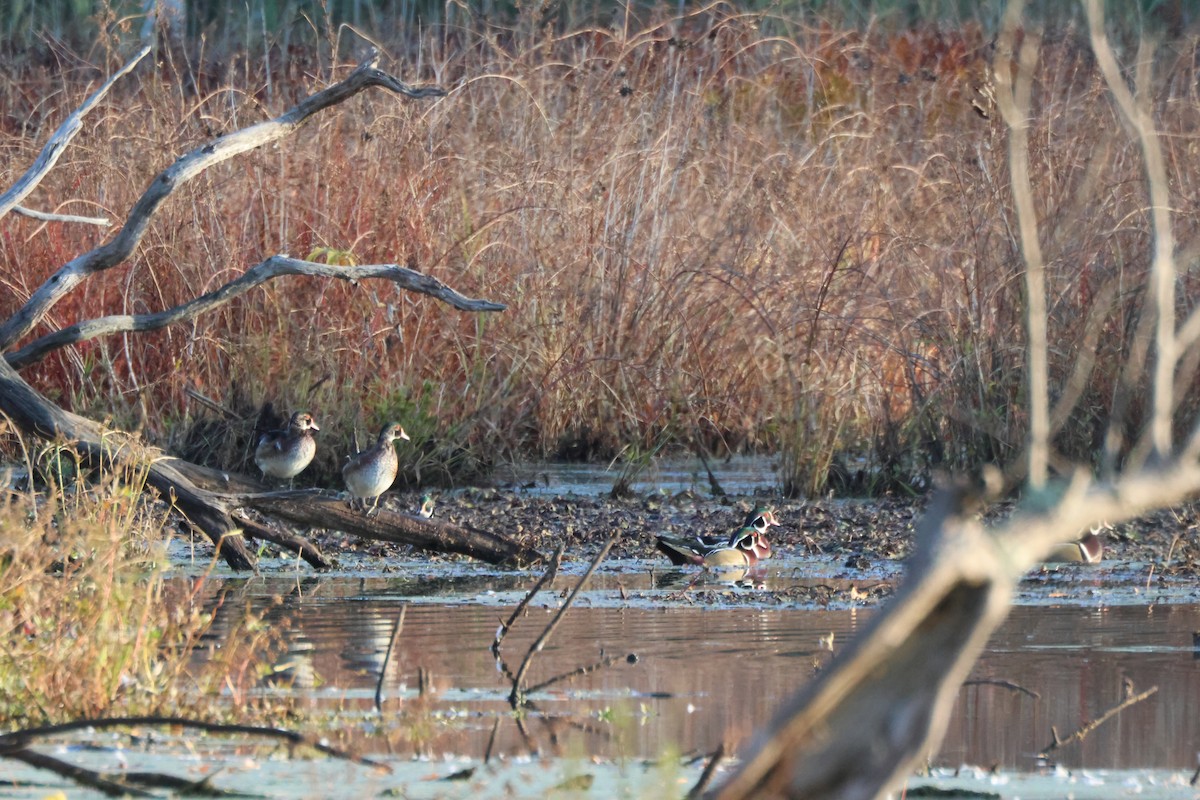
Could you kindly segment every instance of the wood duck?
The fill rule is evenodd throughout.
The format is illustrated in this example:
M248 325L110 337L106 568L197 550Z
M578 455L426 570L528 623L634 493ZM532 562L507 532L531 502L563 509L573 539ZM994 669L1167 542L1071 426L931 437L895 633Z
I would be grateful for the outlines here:
M778 526L781 524L775 516L772 509L764 505L758 505L747 516L743 527L752 527L760 533L765 534L771 526Z
M394 481L398 470L398 459L393 443L397 439L409 440L409 437L399 423L389 423L383 427L374 445L352 457L342 470L344 480L353 500L361 498L364 509L368 498L373 500L368 513L376 510L380 495L390 487Z
M419 516L425 519L430 519L434 513L435 502L433 497L429 492L422 495L418 512Z
M1104 526L1087 531L1084 536L1077 540L1057 545L1051 553L1044 561L1049 562L1064 562L1094 564L1100 562L1103 557L1103 543L1097 534L1102 530Z
M666 555L673 565L693 564L708 567L749 567L772 556L770 545L764 534L750 526L741 528L729 537L714 545L710 537L695 537L690 540L658 535L656 543L657 548Z
M316 444L313 433L320 430L311 415L301 412L296 412L291 416L286 429L270 431L261 436L256 446L254 459L264 476L288 481L290 486L295 476L308 466L316 453Z
M756 554L756 560L770 559L770 544L766 536L767 530L774 525L780 524L773 511L761 504L748 513L742 526L730 536L709 536L697 535L691 539L676 539L670 536L659 536L659 550L665 552L673 565L699 564L694 557L697 553L702 559L704 554L711 553L734 546L745 530L751 529L760 535L752 542L746 543L745 547L753 547ZM725 554L723 558L737 559L733 555ZM684 554L680 554L679 548L683 548Z

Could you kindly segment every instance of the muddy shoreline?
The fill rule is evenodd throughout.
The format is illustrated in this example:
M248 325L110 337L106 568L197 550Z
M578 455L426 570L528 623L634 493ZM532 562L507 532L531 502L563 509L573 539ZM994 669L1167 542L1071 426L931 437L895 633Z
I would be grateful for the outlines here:
M516 488L472 488L435 495L435 518L509 536L548 555L562 542L566 562L591 559L610 535L620 534L609 558L668 563L655 547L656 535L729 534L741 524L748 509L759 503L772 507L782 525L771 529L770 539L777 558L831 557L851 568L865 570L880 562L901 562L912 551L914 530L924 507L924 498L788 500L763 494L710 498L687 492L668 497L656 494L619 498L597 495L529 495ZM1200 574L1200 550L1191 534L1200 524L1200 511L1195 503L1116 525L1104 533L1105 563L1137 562L1153 566L1152 577L1188 577ZM335 559L340 553L383 559L425 557L431 561L456 560L455 556L418 552L404 545L350 539L335 532L314 532L313 538ZM418 493L397 493L384 501L392 509L414 513L421 503ZM1012 512L1012 505L1000 505L988 511L989 518L999 519Z

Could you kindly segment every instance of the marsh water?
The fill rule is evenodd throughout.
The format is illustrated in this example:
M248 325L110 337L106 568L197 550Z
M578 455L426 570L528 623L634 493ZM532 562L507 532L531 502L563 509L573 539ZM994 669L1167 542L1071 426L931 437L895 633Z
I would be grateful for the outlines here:
M312 703L364 715L362 749L372 749L373 700L398 612L405 607L404 623L382 681L385 711L421 712L429 723L406 746L414 755L483 757L496 724L493 754L594 754L604 758L657 758L667 751L709 752L723 741L737 749L796 690L875 613L867 608L755 607L752 595L797 582L835 580L836 566L779 562L753 585L708 587L705 604L680 603L677 585L661 586L664 575L634 564L609 565L532 663L529 685L598 661L605 655L636 657L533 694L534 711L518 726L512 717L503 665L514 671L561 601L559 590L542 595L502 642L500 662L489 649L501 618L507 617L531 582L530 578L460 568L456 579L419 575L428 568L401 565L402 578L255 579L237 587L239 594L282 599L271 611L272 623L286 629L288 684ZM1055 589L1031 590L990 642L972 677L983 682L964 687L937 763L1032 770L1041 766L1036 754L1050 743L1052 725L1064 737L1122 700L1128 680L1137 692L1157 685L1158 695L1129 709L1055 756L1067 768L1194 768L1200 735L1200 664L1193 642L1200 606L1189 602L1139 602L1132 588L1119 606L1101 603L1104 578L1076 566L1056 577ZM1070 583L1072 602L1054 602ZM726 592L736 607L721 604Z
M555 788L569 796L682 797L703 764L698 757L723 743L737 753L782 704L851 640L876 611L838 594L824 605L787 590L819 586L865 588L899 581L901 565L889 562L860 571L825 557L787 558L786 553L746 580L690 584L695 574L644 561L605 561L544 649L532 658L527 687L608 659L611 664L530 692L530 706L518 715L509 704L511 677L584 568L578 561L565 566L552 588L539 594L493 654L492 639L539 574L463 562L432 562L417 555L403 562L345 561L338 571L318 575L292 560L265 561L258 577L181 572L177 580L214 610L211 646L217 647L248 602L280 636L274 674L251 683L252 696L296 700L344 732L336 744L385 759L402 775L382 777L360 766L328 761L279 762L279 750L214 740L199 751L193 738L163 733L152 748L133 748L115 734L109 750L90 738L76 759L97 768L175 769L199 779L214 769L231 776L225 787L291 797L361 796L398 791L408 797L543 796ZM1192 638L1200 625L1200 593L1187 584L1148 586L1146 564L1069 565L1032 574L960 693L943 747L932 760L932 775L941 784L1029 797L1105 797L1133 792L1145 797L1191 797L1200 736L1200 654ZM1055 735L1066 737L1134 693L1153 688L1158 691L1044 761L1038 757ZM521 491L598 491L611 472L531 479ZM482 764L490 756L487 778L455 784L441 779ZM0 784L0 796L37 796L58 784L31 783L27 793ZM672 472L670 492L699 479L693 468ZM762 485L763 475L748 469L741 488ZM401 611L404 623L387 655Z

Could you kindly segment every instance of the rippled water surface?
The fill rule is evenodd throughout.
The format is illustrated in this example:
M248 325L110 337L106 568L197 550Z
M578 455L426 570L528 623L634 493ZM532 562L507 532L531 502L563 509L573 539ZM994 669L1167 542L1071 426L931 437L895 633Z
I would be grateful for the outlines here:
M155 768L200 779L217 768L228 788L292 797L372 796L386 791L408 797L683 796L703 764L676 757L709 753L722 742L736 754L784 702L839 652L876 612L852 600L847 589L895 584L902 565L886 561L856 572L833 558L772 559L765 570L734 583L691 583L694 574L641 561L606 561L528 670L532 701L525 713L515 714L508 701L512 676L584 568L573 562L514 625L496 657L490 649L497 631L538 575L415 558L405 562L346 563L342 571L317 575L295 562L264 560L260 577L179 577L217 615L211 642L220 643L249 601L283 639L274 674L252 690L262 696L291 696L334 719L347 737L335 743L383 758L397 771L388 777L339 761L280 762L278 751L214 738L198 752L195 738L164 733L141 751L116 734L76 752L68 741L59 747L97 768ZM1010 618L993 637L958 699L943 747L931 763L937 785L1017 797L1194 797L1190 779L1200 741L1200 664L1192 633L1200 627L1200 592L1187 584L1159 584L1147 595L1144 564L1108 564L1038 572L1023 584ZM620 472L598 468L544 470L535 466L511 477L521 492L605 492ZM642 491L704 490L708 478L698 462L652 470ZM1052 765L1037 757L1056 735L1065 737L1098 718L1128 695L1156 687L1158 692L1054 753ZM767 461L719 464L718 479L732 492L768 487L773 478ZM6 787L0 774L0 796L40 797L55 783ZM439 780L463 768L481 770L472 779L449 783ZM797 589L831 587L826 606ZM613 663L563 681L554 678L607 660ZM386 654L402 609L405 619L389 659ZM31 782L29 769L9 771Z
M658 757L668 748L706 753L722 741L737 748L789 696L844 646L874 612L870 609L742 606L775 586L824 580L802 565L777 565L754 586L710 587L702 604L687 604L688 593L641 565L612 565L580 599L529 670L529 686L612 655L637 657L533 694L535 710L519 726L510 713L505 667L514 672L575 578L561 575L554 591L543 593L504 641L499 662L489 650L501 618L508 616L533 577L457 568L455 578L434 578L427 565L413 564L408 577L347 577L234 581L240 594L282 598L270 620L287 634L289 677L311 702L369 714L397 614L406 606L404 624L382 682L386 713L425 714L429 723L408 747L416 754L483 756L491 739L493 753L593 753L607 757ZM1037 753L1051 742L1052 727L1065 737L1121 700L1128 680L1136 692L1158 685L1160 692L1056 755L1069 768L1193 768L1200 735L1200 667L1191 639L1200 607L1191 603L1102 605L1093 574L1081 568L1064 574L1064 586L1028 594L1040 602L1018 606L990 643L973 676L984 682L964 688L937 763L982 765L1024 770L1038 768ZM1073 601L1056 605L1052 596L1070 586ZM373 747L366 733L360 746Z

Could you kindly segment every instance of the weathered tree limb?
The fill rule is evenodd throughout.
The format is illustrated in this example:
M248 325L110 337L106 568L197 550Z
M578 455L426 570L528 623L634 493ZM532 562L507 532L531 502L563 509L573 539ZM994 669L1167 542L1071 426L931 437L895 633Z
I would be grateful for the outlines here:
M1022 13L1023 1L1013 0L1006 8L1006 18L998 40L998 54L1005 56L999 68L995 70L996 100L1009 129L1010 178L1013 184L1013 199L1016 210L1021 251L1025 262L1026 301L1029 305L1026 321L1028 337L1027 358L1030 421L1028 482L1036 491L1043 489L1049 477L1049 452L1051 427L1047 334L1045 265L1041 248L1029 170L1028 114L1031 107L1032 72L1037 60L1040 36L1036 31L1026 30L1019 49L1018 67L1014 76L1008 62L1012 60L1015 35Z
M295 745L305 746L327 755L391 772L391 768L385 764L330 745L321 737L315 737L282 728L240 724L219 723L174 716L144 715L127 717L109 717L79 720L18 730L0 734L0 755L7 755L13 750L28 747L35 739L51 737L78 730L145 726L178 727L225 735L251 735L283 740Z
M1174 375L1178 360L1179 343L1176 337L1175 281L1176 277L1175 242L1171 219L1170 187L1162 145L1157 133L1152 106L1153 45L1143 35L1138 50L1135 82L1136 93L1129 91L1105 33L1103 8L1100 0L1084 0L1092 49L1111 95L1140 146L1149 197L1149 213L1153 231L1153 252L1148 290L1155 312L1155 359L1152 382L1152 421L1146 432L1146 445L1157 458L1165 459L1172 451L1172 416Z
M312 566L318 569L328 569L334 566L334 561L326 556L317 546L302 537L283 531L277 531L248 519L243 515L235 513L232 518L245 532L248 537L273 543L298 555Z
M598 566L606 557L619 538L619 534L614 534L604 544L582 576L538 637L530 647L512 680L512 688L508 699L514 709L526 705L528 691L525 686L525 677L536 653L540 652Z
M413 87L376 68L379 54L373 53L344 80L310 96L282 115L220 137L180 157L154 179L134 206L124 226L109 242L68 262L43 283L14 315L0 326L0 351L8 351L16 341L27 335L52 307L89 276L116 266L129 257L144 235L153 216L164 201L180 187L210 167L294 133L308 118L325 109L338 104L368 88L379 87L410 98L441 97L446 93L438 87Z
M353 509L343 500L325 493L302 491L274 492L236 496L239 504L298 524L335 529L363 538L410 545L437 552L457 553L490 563L526 566L542 560L542 556L535 550L514 540L488 532L398 512L381 507L370 515Z
M112 223L108 218L87 217L75 215L42 212L21 206L13 206L12 213L24 216L41 221L87 224L102 227L110 227Z
M972 686L994 686L1012 691L1021 693L1033 699L1040 699L1040 694L1012 681L1003 679L972 679L964 681L963 687Z
M0 748L0 756L21 762L38 769L42 769L73 781L79 785L94 789L110 797L156 797L153 793L133 786L109 776L25 747Z
M121 333L150 331L195 318L220 306L262 284L277 277L295 275L356 281L368 279L391 280L399 288L431 296L463 311L478 312L503 311L506 305L489 301L468 298L434 278L411 269L394 264L347 266L328 265L276 255L247 270L241 277L209 293L173 308L154 313L134 315L113 315L80 322L39 338L7 356L9 363L18 369L37 362L56 349L90 339Z
M117 81L132 70L152 49L147 45L141 49L119 70L115 73L62 123L48 141L33 164L12 187L0 195L0 219L12 210L39 185L41 181L55 165L66 147L81 130L83 119L103 98Z
M105 429L98 423L60 408L28 385L4 360L0 359L0 410L10 418L18 428L29 431L42 438L69 443L88 463L99 466L134 463L147 465L147 481L190 523L210 538L231 568L242 570L253 568L254 560L239 535L240 529L230 516L228 507L217 497L194 484L176 465L179 460L166 457L159 450L145 446L133 437Z
M1057 749L1077 741L1082 741L1092 732L1122 711L1129 707L1145 700L1158 692L1158 686L1152 686L1151 688L1141 693L1124 698L1121 702L1105 711L1101 716L1086 723L1065 738L1061 738L1057 735L1057 731L1052 729L1053 741L1039 753L1043 757Z
M499 659L499 650L504 638L531 601L542 588L553 581L557 575L560 565L565 546L561 541L551 556L546 570L534 585L521 600L506 621L502 621L497 631L490 649L494 656Z
M541 559L540 553L507 537L381 509L375 516L352 512L346 504L333 497L309 491L271 492L248 476L206 468L169 455L127 434L106 430L100 424L59 408L27 384L4 360L0 358L0 409L21 429L47 439L68 442L88 463L97 465L136 464L145 466L147 482L185 519L214 543L220 556L235 570L253 569L255 559L243 540L243 523L232 513L239 508L250 508L304 525L332 528L360 537L408 544L434 551L460 553L492 563L524 565ZM300 536L288 542L260 529L251 532L295 549L312 564L325 562L323 554Z

